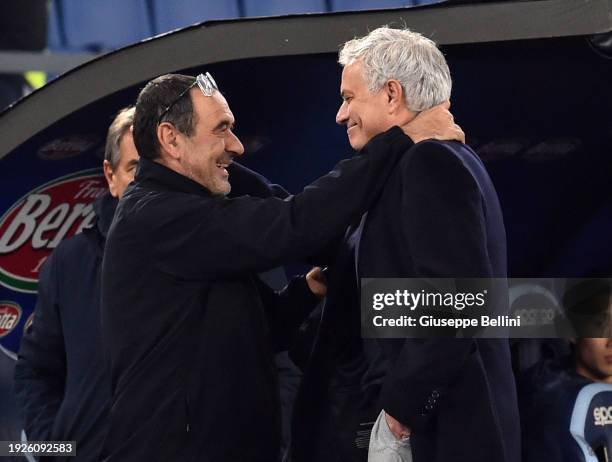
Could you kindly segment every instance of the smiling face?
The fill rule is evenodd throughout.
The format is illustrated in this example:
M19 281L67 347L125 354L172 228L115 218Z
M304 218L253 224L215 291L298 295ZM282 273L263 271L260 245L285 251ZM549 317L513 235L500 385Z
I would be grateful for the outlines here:
M197 87L190 91L193 106L195 125L193 133L190 137L181 134L183 140L181 154L179 161L186 176L202 185L215 195L227 195L230 191L229 174L226 168L230 165L234 156L243 154L244 150L241 142L232 131L235 119L224 97L218 91L209 97L204 95Z
M336 115L336 123L347 125L347 133L350 144L356 150L360 150L374 136L387 130L393 126L395 121L389 112L388 95L383 89L375 93L370 93L363 74L363 66L360 61L356 61L344 67L343 71L340 91L343 101Z

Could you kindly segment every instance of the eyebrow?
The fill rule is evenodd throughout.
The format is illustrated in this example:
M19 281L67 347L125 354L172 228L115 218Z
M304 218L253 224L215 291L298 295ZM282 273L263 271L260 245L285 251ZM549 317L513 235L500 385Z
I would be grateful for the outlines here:
M221 120L214 128L213 131L216 131L222 128L227 124L232 131L235 127L235 121L233 121L230 119L223 119L225 120Z

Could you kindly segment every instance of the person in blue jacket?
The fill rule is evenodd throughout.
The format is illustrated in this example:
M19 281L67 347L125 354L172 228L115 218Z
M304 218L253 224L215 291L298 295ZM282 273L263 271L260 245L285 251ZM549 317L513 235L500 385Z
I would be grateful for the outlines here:
M612 405L609 397L612 393L612 325L610 316L612 285L609 279L585 279L570 283L563 297L563 306L576 335L571 341L571 353L557 357L543 359L522 374L518 382L522 437L523 462L534 462L544 460L555 462L585 462L587 456L603 451L603 445L609 453L612 440L612 432L607 430L612 423L608 416ZM571 423L580 407L590 408L584 421ZM588 388L594 384L603 384L593 389L598 392L607 392L603 397L595 398ZM598 411L607 415L598 417ZM600 404L594 405L594 399Z
M579 392L586 386L595 383L612 384L612 338L585 338L573 340L573 354L556 358L549 358L536 364L526 371L519 381L519 397L522 431L523 462L534 462L544 460L555 462L581 462L585 460L578 441L573 437L570 428L571 419Z

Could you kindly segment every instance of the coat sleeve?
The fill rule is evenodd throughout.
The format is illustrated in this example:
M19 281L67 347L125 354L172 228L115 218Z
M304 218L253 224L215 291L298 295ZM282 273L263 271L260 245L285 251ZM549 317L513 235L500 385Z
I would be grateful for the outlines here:
M332 262L344 233L343 229L338 235L329 240L329 242L319 251L315 254L308 256L305 260L305 262L313 266L318 266L323 267L328 266ZM269 188L273 196L278 198L285 199L290 196L289 192L281 185L269 183Z
M15 369L15 388L17 399L23 411L26 434L31 441L44 441L49 439L54 421L64 396L66 369L66 357L57 294L57 285L60 272L58 268L59 264L58 248L42 267L38 288L38 295L32 327L23 335Z
M472 175L446 145L436 142L428 141L415 146L412 154L403 171L403 184L401 202L401 214L402 226L413 262L415 277L443 278L462 277L491 277L491 267L487 250L485 221L481 193ZM439 405L443 405L445 392L460 372L469 354L477 347L472 339L441 338L406 339L393 368L386 377L382 387L381 402L386 412L404 424L416 430L428 426Z
M272 183L264 176L252 170L238 162L233 162L228 168L231 180L231 190L228 197L239 197L245 195L249 195L259 197L268 197L273 196L283 199L289 196L289 192L280 185Z
M332 263L342 239L345 230L343 229L338 235L329 240L327 244L321 247L321 250L315 254L308 256L305 260L305 262L313 266L317 266L324 267L329 265ZM268 186L273 196L278 198L285 199L290 196L289 192L280 185L272 183Z
M173 210L168 218L157 216L151 218L158 269L173 276L188 279L199 279L242 272L263 271L288 261L303 259L320 251L344 230L351 220L365 211L379 194L389 174L412 142L399 128L395 127L372 139L361 152L351 159L341 161L334 170L304 188L301 193L282 199L276 197L260 198L245 196L234 199L220 198L203 198L196 195L176 197L164 206Z

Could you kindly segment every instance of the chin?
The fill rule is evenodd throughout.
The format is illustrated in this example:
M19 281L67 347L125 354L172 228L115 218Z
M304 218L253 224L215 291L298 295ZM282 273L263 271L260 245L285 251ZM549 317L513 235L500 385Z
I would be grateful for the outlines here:
M360 151L367 144L368 140L364 134L360 132L356 132L351 135L348 136L348 141L352 148L356 151Z
M364 147L366 143L365 142L353 141L349 139L349 142L351 146L355 151L359 151Z
M231 189L231 184L228 182L216 186L215 191L212 191L214 195L221 196L226 196L230 193Z

